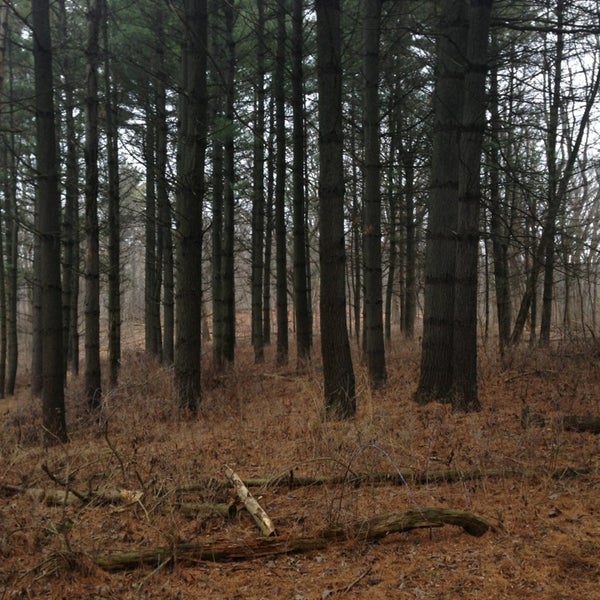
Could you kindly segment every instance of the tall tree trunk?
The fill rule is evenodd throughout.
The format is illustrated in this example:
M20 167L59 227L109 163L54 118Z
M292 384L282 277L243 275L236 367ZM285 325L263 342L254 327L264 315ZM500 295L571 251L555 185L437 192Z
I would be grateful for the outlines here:
M420 403L448 398L452 384L453 367L452 362L454 312L454 286L456 254L457 209L460 117L462 113L463 80L466 44L466 33L465 4L463 0L443 0L441 4L440 25L437 42L437 74L434 93L434 123L428 222L425 264L425 297L420 379L414 398Z
M288 314L287 291L287 242L285 216L286 143L285 128L285 91L284 82L286 46L286 0L278 0L277 15L277 44L274 80L276 142L277 151L276 158L275 211L276 265L276 296L277 334L276 363L281 366L288 363Z
M78 323L79 277L80 273L79 262L79 162L77 132L74 113L75 105L73 77L72 73L73 63L72 56L69 50L65 49L61 64L61 75L63 79L64 95L65 151L65 201L62 226L63 248L63 268L62 272L63 292L63 318L65 361L65 369L69 367L75 376L79 371L79 346ZM66 40L69 34L69 26L65 0L59 0L60 34Z
M404 231L405 235L404 270L404 298L402 316L402 329L405 336L409 339L414 338L417 303L417 227L415 209L415 152L410 149L403 148L401 154L405 181L404 198Z
M346 316L344 215L343 211L344 191L342 113L341 16L340 0L315 0L317 23L317 67L319 110L319 239L321 288L320 301L321 348L323 365L325 409L327 416L334 418L351 418L356 412L355 380L348 336Z
M293 279L298 369L302 368L310 358L312 339L310 307L308 291L309 278L307 256L307 238L305 214L305 175L304 171L305 153L303 70L303 15L304 1L297 0L293 2L292 19L292 63L291 70L293 122L293 168L292 179L293 201Z
M115 91L111 81L112 67L110 59L109 34L109 16L107 10L103 22L103 28L105 59L104 71L105 97L105 113L108 178L108 256L109 260L108 273L108 349L109 379L110 385L114 387L117 383L121 359L121 298L120 279L121 275L120 240L120 200L119 177L118 124L118 105Z
M67 430L65 417L61 278L60 209L59 178L54 114L52 57L48 0L32 0L32 13L34 48L35 98L36 120L36 155L38 222L37 233L40 239L40 285L42 292L42 341L43 375L42 398L44 435L47 445L67 442Z
M381 231L380 147L378 82L379 78L379 40L380 36L381 0L365 0L363 4L364 16L364 103L363 116L364 150L365 200L363 227L365 298L366 354L370 383L375 388L381 387L386 381L385 348L383 333L383 319Z
M146 174L145 207L145 282L144 301L145 309L144 313L145 327L145 351L151 356L160 357L161 348L160 327L160 296L157 297L157 224L156 191L156 154L155 119L153 103L154 91L152 84L148 82L145 122L145 168Z
M233 365L235 353L236 333L235 294L234 249L235 235L235 193L234 189L235 175L234 116L235 80L235 44L233 36L234 20L233 4L234 0L229 0L224 6L226 59L225 60L225 120L227 124L224 143L224 173L223 234L223 257L222 262L223 284L223 358L228 365Z
M550 104L546 146L548 181L548 207L560 205L562 199L556 197L558 184L557 147L559 122L561 106L563 101L561 91L564 54L564 37L563 26L564 20L565 0L557 0L556 7L556 52L550 92ZM552 306L552 299L554 283L554 261L556 225L556 220L547 223L550 229L544 255L544 276L541 320L539 342L540 346L549 346L550 337ZM558 217L558 208L556 213Z
M223 196L224 192L223 179L223 96L222 92L223 48L223 3L219 0L211 0L211 51L214 59L211 63L211 86L216 90L211 100L212 150L212 212L211 243L212 247L211 268L212 285L213 369L217 372L221 372L224 367L223 360L224 328L223 269Z
M6 272L6 304L7 336L7 358L5 391L7 395L13 395L15 391L19 355L17 319L18 295L18 288L17 267L19 242L18 238L20 221L17 200L17 178L16 149L14 113L10 111L8 122L10 128L9 139L9 148L7 164L7 176L4 212L5 212ZM12 66L9 60L9 87L8 92L9 100L12 101L14 77ZM11 52L9 47L9 57Z
M477 287L481 196L480 167L486 108L486 74L488 63L488 43L490 20L493 0L471 0L469 15L469 28L467 46L467 67L464 80L464 100L460 146L457 241L453 347L453 383L451 398L453 410L466 412L479 410L481 406L478 396L477 377Z
M252 255L251 260L252 268L251 295L252 343L254 351L254 359L257 364L264 361L263 301L264 251L264 233L265 199L264 179L265 145L264 139L265 125L265 31L264 0L257 0L258 17L256 26L257 48L257 76L255 96L255 110L253 152L253 193L252 216Z
M0 398L5 398L6 392L7 341L7 306L6 283L5 252L5 245L4 224L3 217L0 210ZM9 174L8 171L8 150L7 146L4 142L0 154L0 185L6 199L8 195ZM2 119L2 112L0 109L0 119ZM2 24L0 20L0 28Z
M8 28L8 21L9 7L8 2L4 1L0 4L0 95L3 94L5 65L6 59L6 53L8 34L7 36Z
M269 124L267 174L267 188L265 214L265 248L264 269L263 292L263 336L265 345L271 344L271 295L272 253L274 210L274 195L275 127L274 123L275 115L273 94L271 96L269 111Z
M156 6L157 64L158 70L156 86L156 189L159 235L161 260L157 265L158 271L162 270L163 306L162 360L167 365L172 364L174 359L174 302L173 243L171 223L172 218L167 177L168 147L168 129L166 103L166 86L167 76L165 62L165 53L166 43L164 27L164 8L159 2Z
M180 123L181 133L178 150L178 186L176 212L178 216L176 255L176 310L175 382L179 407L195 414L201 395L201 317L202 211L202 204L204 192L204 165L206 144L207 114L206 50L207 46L207 0L185 0L183 20L185 28L185 45L183 55L183 79L180 98Z
M87 52L85 105L86 111L86 135L84 152L86 169L85 184L85 220L86 242L85 279L85 395L89 408L94 409L100 408L101 396L100 333L100 281L98 201L98 85L97 75L99 56L98 40L104 0L90 0L88 11Z
M388 228L389 228L388 241L389 246L388 255L388 269L385 289L384 312L384 336L386 344L391 344L391 335L393 308L394 290L394 283L396 275L398 252L398 212L395 174L397 170L394 163L396 158L398 142L397 139L397 128L395 124L395 120L392 116L390 119L390 138L389 153L387 158L388 168L387 182L388 187L387 191L389 219ZM390 115L392 115L392 106L390 109Z
M506 224L508 215L501 200L499 175L500 167L500 120L498 90L498 69L497 64L498 56L497 43L494 36L493 41L493 52L490 82L490 129L491 141L490 156L491 160L490 173L490 231L493 249L494 283L496 298L496 304L500 355L504 356L505 349L510 339L511 313L510 280L508 257L508 233Z
M30 391L33 397L40 397L43 389L43 372L42 305L41 270L40 237L36 235L33 242L33 262L31 290L32 298L32 327L31 344L32 348L31 357L31 366ZM39 232L39 211L38 207L39 203L36 190L35 208L34 211L34 231Z

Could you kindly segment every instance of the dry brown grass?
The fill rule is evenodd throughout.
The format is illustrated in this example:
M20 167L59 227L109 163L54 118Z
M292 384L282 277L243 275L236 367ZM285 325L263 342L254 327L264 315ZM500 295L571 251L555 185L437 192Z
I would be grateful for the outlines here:
M599 438L590 434L565 432L555 424L523 429L519 421L524 405L551 418L565 413L600 414L600 363L586 348L562 348L556 353L515 353L504 367L484 352L481 364L481 414L457 416L439 403L420 408L410 400L418 372L418 347L405 343L389 355L389 383L382 392L370 392L363 369L357 365L359 415L350 422L322 422L319 364L300 376L294 369L252 364L250 351L241 347L236 368L222 378L205 371L205 395L197 418L187 420L175 408L170 373L137 351L127 352L119 387L106 393L101 421L84 409L79 381L69 382L68 408L71 443L46 450L41 445L39 406L23 392L17 398L0 401L0 496L0 598L257 598L519 598L556 599L597 597L600 575ZM425 506L438 506L473 510L498 526L497 531L475 539L452 527L391 536L373 545L354 538L320 552L226 564L181 564L109 574L96 567L92 558L99 552L214 540L242 543L258 536L251 520L242 514L230 520L220 516L189 515L181 509L181 502L227 502L228 491L210 486L181 490L212 478L223 479L223 464L231 465L242 478L273 477L293 471L298 475L314 476L418 470L511 468L521 470L521 475L399 486L377 484L316 486L292 489L270 486L253 490L283 536L313 535L322 528L381 513ZM35 488L57 488L43 468L85 495L119 489L145 492L129 504L109 504L96 500L52 505L29 494L10 492L5 485ZM551 477L551 471L560 466L587 467L590 473L577 477ZM56 557L63 557L63 569L56 572Z

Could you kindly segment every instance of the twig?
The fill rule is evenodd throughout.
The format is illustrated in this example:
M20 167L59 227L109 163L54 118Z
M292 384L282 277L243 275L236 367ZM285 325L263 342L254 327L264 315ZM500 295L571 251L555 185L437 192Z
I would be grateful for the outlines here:
M51 472L45 463L41 465L42 469L51 480L58 485L65 488L67 492L71 493L84 503L88 501L88 498L73 488L71 486L69 481L62 481Z
M361 573L356 579L346 586L342 592L342 593L346 594L356 585L367 575L372 571L372 567L369 567Z

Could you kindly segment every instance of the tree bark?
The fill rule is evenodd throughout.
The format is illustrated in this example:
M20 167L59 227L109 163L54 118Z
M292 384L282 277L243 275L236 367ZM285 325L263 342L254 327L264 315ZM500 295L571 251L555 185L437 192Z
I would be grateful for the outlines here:
M137 568L141 565L154 566L169 563L172 559L181 563L189 562L194 565L198 561L223 562L245 560L284 554L295 554L323 549L333 543L355 538L362 542L378 540L395 533L401 533L420 528L430 528L451 525L461 527L467 534L478 537L483 535L493 527L482 517L476 514L461 510L427 507L418 509L380 515L367 519L355 521L343 527L332 527L319 532L315 537L282 539L274 537L259 539L239 545L223 542L216 542L212 544L199 544L185 543L174 546L101 554L92 558L95 564L107 571L118 571ZM69 568L69 557L63 553L54 557L60 565Z
M165 62L165 51L166 43L164 27L164 8L159 2L156 6L157 63L158 71L156 81L156 192L159 233L158 237L160 245L159 250L161 259L157 266L158 270L162 272L162 295L163 317L162 348L161 354L163 363L170 366L174 359L174 301L173 242L171 222L172 216L167 175L168 155L168 129L166 103L166 86L167 76Z
M97 76L99 56L99 30L105 0L90 0L87 19L87 52L85 106L85 146L84 150L86 170L85 179L85 221L86 243L85 272L85 395L89 408L96 410L100 407L102 391L101 382L100 349L100 270L99 247L98 198L98 86Z
M253 193L252 216L252 254L251 297L252 341L255 363L264 362L263 298L264 253L265 188L264 184L265 160L265 143L264 139L265 127L265 28L264 0L257 0L257 7L258 14L256 26L257 48L257 76L255 96L255 107L253 153Z
M40 242L40 283L42 307L41 332L42 354L42 403L44 438L48 445L68 442L65 412L62 313L60 218L60 203L58 161L55 126L52 51L48 0L33 0L32 7L34 50L35 99L36 121L36 165L37 177L38 235Z
M285 91L284 82L286 47L286 24L287 0L278 0L277 9L277 44L274 80L275 114L276 158L275 209L276 303L277 338L276 345L276 365L287 365L289 348L288 331L287 245L285 215L286 146L285 123Z
M424 314L420 377L415 399L419 404L441 399L447 401L452 386L453 370L452 359L454 312L454 283L456 267L456 236L458 213L458 181L460 120L462 113L463 83L467 35L465 13L465 4L463 0L443 0L437 42L437 74L434 93L434 124L430 190L428 202L428 225L426 237Z
M486 93L486 75L488 64L488 38L493 0L471 0L469 15L469 28L467 46L467 67L464 80L464 92L462 126L460 141L459 185L458 192L458 215L454 309L453 357L453 380L451 399L453 410L467 412L480 410L481 406L478 396L477 377L477 315L478 305L477 290L481 194L481 157L487 100Z
M341 15L340 0L316 0L315 4L317 19L317 68L319 107L319 214L321 287L320 302L321 350L323 365L325 410L327 416L334 418L352 418L356 411L355 381L347 329L347 312L345 282L344 195L342 114Z
M112 64L110 60L109 33L109 16L107 10L104 16L103 27L105 60L104 68L106 145L108 176L108 256L109 260L108 271L108 348L109 382L112 387L117 385L121 359L121 294L120 209L120 196L118 134L118 102L112 80Z
M146 353L154 357L160 358L161 347L160 322L160 298L157 294L158 267L157 260L157 225L156 180L156 143L155 130L156 120L154 110L154 89L152 83L148 80L146 92L144 155L146 179L145 192L145 226L144 295L145 349Z
M176 212L178 217L176 257L176 306L177 310L175 360L175 381L179 408L195 413L201 396L201 318L202 205L204 191L204 165L206 144L207 114L206 50L207 46L207 0L185 0L183 17L185 45L183 55L183 79L180 97L180 123L181 133L178 151L178 187Z
M379 121L379 54L381 7L382 0L365 0L363 5L364 15L364 94L363 117L365 200L363 224L363 248L365 299L365 335L366 356L370 383L373 388L381 387L386 381L385 349L383 333L382 266L381 237L381 211Z
M69 49L65 49L60 62L64 88L64 102L63 106L65 129L65 178L64 187L65 203L63 213L63 267L62 271L63 293L63 315L65 366L76 376L79 372L79 336L78 332L79 304L80 251L79 246L80 231L79 224L79 165L77 131L74 112L75 106L73 78L73 58ZM59 0L60 34L64 39L68 39L69 31L68 13L66 9L65 0Z
M490 131L491 141L490 156L491 160L490 173L490 233L492 240L493 251L494 283L498 326L499 348L502 357L510 338L511 316L511 297L510 272L508 258L508 249L509 241L507 228L508 216L505 204L501 202L500 183L500 131L501 127L499 107L498 86L498 67L497 62L499 58L496 37L493 36L493 48L492 65L490 79Z
M303 67L303 0L294 0L292 12L292 66L291 70L293 122L293 167L292 178L293 200L293 266L294 304L297 350L297 367L301 370L310 359L312 343L310 301L308 292L309 272L307 257L307 236L305 214L305 174L304 170L305 154Z
M234 117L235 81L235 43L233 35L234 23L234 0L224 3L225 33L225 121L227 125L225 132L224 147L224 163L223 244L222 272L223 308L223 359L227 365L233 365L235 356L236 334L234 250L235 238L235 194L234 190L235 176Z

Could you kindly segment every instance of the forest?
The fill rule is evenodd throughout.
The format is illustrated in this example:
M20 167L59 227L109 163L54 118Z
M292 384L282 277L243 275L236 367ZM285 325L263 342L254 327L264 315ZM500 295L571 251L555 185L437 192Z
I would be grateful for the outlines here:
M600 271L600 3L596 0L90 0L0 0L0 499L0 598L103 598L390 598L567 598L596 595L600 538L597 500L600 420L600 355L597 302Z

